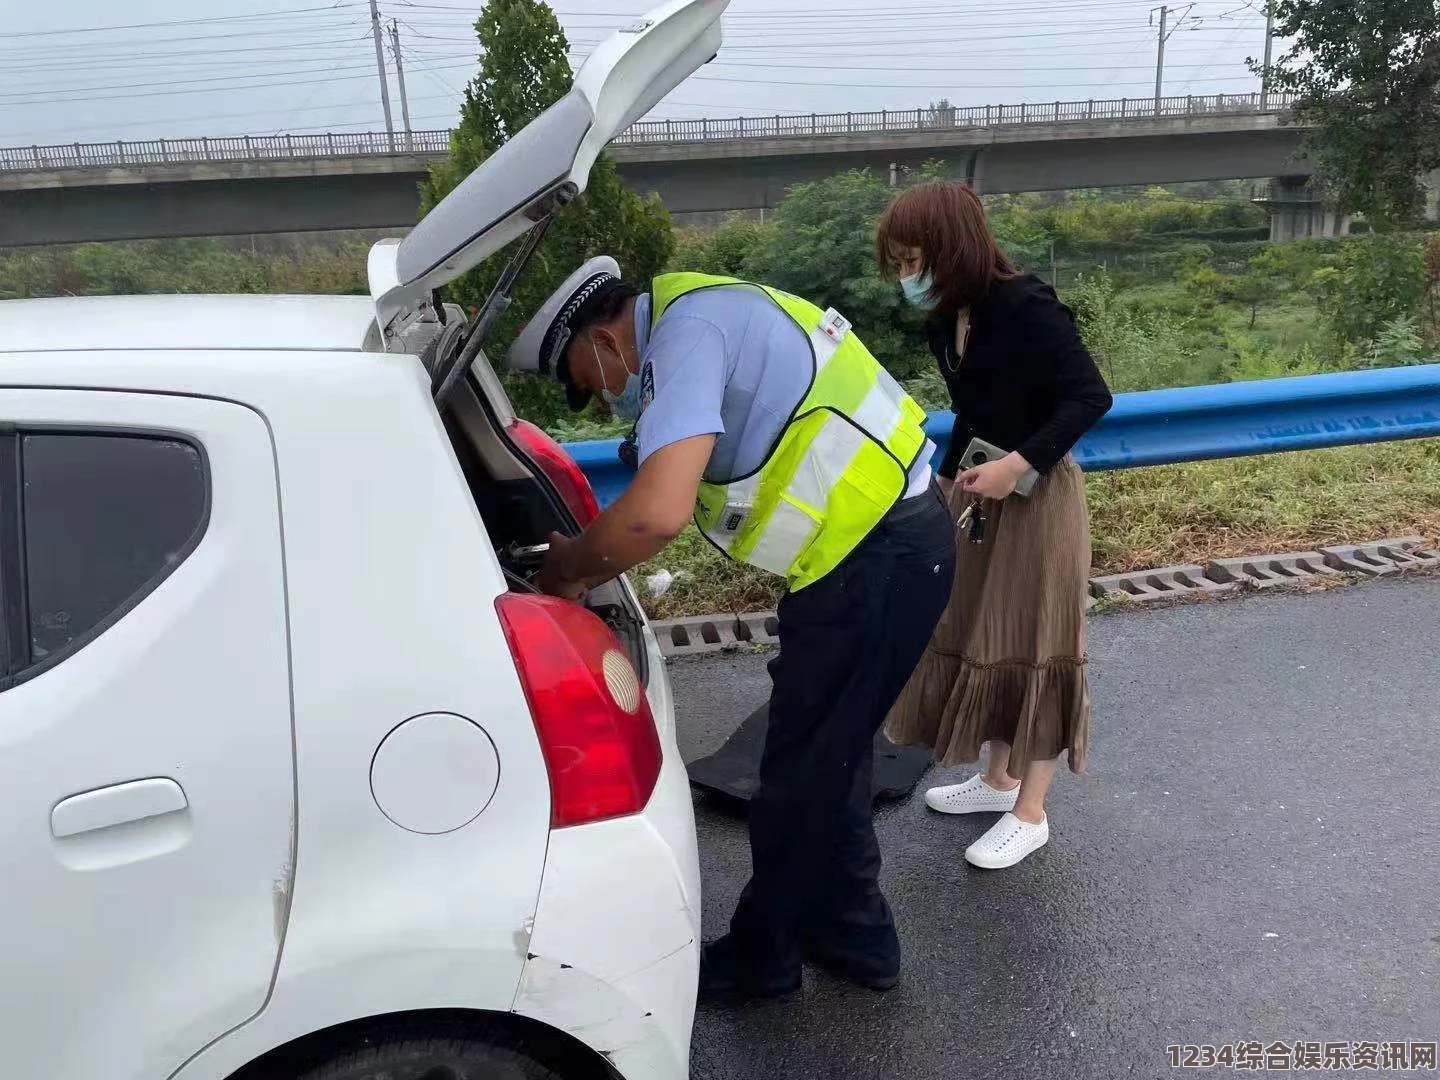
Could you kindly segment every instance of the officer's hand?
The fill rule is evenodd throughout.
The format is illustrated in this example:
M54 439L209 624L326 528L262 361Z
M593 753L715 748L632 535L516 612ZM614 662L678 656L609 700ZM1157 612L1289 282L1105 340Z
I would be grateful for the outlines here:
M548 539L549 547L536 580L537 587L547 594L574 601L582 600L587 590L585 581L571 580L569 567L573 565L572 550L575 541L561 534L552 532Z

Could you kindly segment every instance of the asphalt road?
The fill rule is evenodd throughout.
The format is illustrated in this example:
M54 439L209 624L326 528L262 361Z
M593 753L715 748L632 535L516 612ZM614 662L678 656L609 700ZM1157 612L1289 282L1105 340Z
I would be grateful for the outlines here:
M994 818L949 818L928 812L918 797L878 810L877 825L887 861L884 878L906 950L902 985L881 996L810 973L803 994L784 1001L699 1012L694 1043L695 1080L932 1080L1170 1076L1167 1044L1440 1039L1440 807L1435 784L1440 753L1440 578L1427 578L1094 618L1090 630L1094 708L1091 762L1083 778L1062 772L1052 793L1050 845L1015 868L990 873L967 867L960 853ZM682 748L688 761L710 751L768 694L763 655L735 654L675 662ZM742 821L704 801L699 810L707 938L720 935L749 869Z

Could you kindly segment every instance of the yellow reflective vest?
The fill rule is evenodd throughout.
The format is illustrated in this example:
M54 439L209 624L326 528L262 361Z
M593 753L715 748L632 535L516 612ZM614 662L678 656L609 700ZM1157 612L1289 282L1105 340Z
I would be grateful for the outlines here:
M674 273L653 279L651 321L653 326L679 297L705 288L742 284L759 290L786 312L810 338L814 367L808 390L758 470L725 481L701 483L695 518L700 531L727 556L786 577L793 592L822 578L846 558L905 494L910 470L926 443L923 411L869 352L842 317L782 291L736 279L692 273Z

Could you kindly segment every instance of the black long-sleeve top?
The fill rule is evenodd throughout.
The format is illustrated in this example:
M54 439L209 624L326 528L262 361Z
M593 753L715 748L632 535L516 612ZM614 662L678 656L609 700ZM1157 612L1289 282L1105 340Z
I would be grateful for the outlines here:
M956 357L956 313L934 315L926 323L927 338L947 385L956 419L950 442L939 471L942 477L954 478L964 449L975 436L1007 451L1017 451L1041 474L1049 472L1111 407L1112 395L1079 335L1073 314L1049 285L1030 274L993 282L984 300L971 307L970 330L963 357Z

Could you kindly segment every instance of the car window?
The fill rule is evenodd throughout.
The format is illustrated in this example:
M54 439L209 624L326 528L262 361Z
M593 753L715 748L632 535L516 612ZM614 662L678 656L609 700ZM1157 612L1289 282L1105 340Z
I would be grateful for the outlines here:
M53 662L62 652L88 640L150 592L193 548L204 528L209 507L205 463L197 447L180 439L87 433L21 433L20 440L23 570L30 665Z

